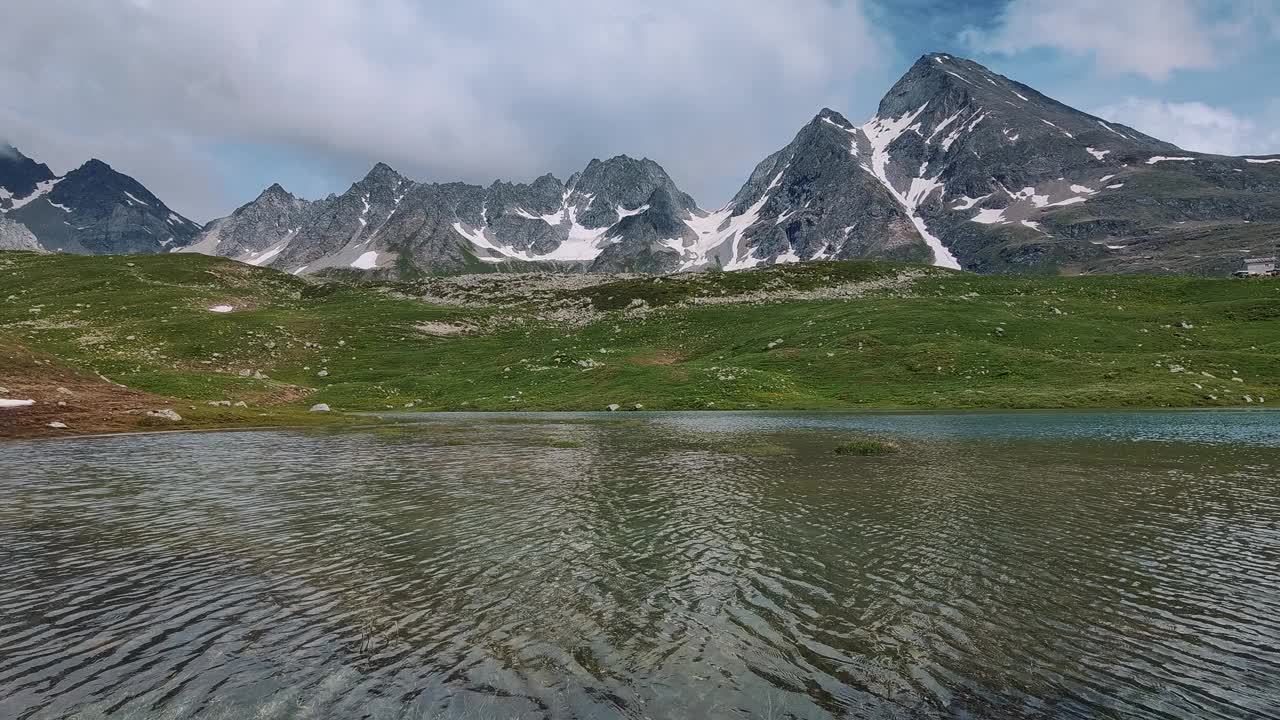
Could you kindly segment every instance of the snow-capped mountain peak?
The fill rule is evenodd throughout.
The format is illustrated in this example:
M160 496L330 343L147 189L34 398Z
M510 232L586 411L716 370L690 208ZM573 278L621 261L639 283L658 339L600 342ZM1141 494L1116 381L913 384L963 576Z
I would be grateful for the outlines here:
M0 155L0 211L10 222L19 224L35 237L41 250L92 253L112 253L161 252L187 245L201 229L197 224L174 212L136 180L115 170L100 160L92 159L63 176L56 176L44 165L31 160L9 146Z
M1273 219L1279 163L1269 158L1221 158L1188 152L1118 123L1081 112L967 59L938 52L923 56L893 85L868 121L857 124L825 107L784 147L760 161L733 199L716 211L701 210L655 161L624 156L594 160L564 181L548 173L529 183L495 182L488 186L413 182L381 163L345 193L308 204L280 191L267 194L210 226L192 250L222 254L299 273L355 270L397 275L537 267L570 270L666 272L714 267L742 269L763 264L866 257L923 262L978 271L1096 271L1161 269L1176 266L1221 273L1232 263L1225 254L1251 250L1266 237L1254 222ZM1233 238L1229 252L1192 233L1192 221L1212 226L1217 237ZM1184 246L1159 239L1179 236Z

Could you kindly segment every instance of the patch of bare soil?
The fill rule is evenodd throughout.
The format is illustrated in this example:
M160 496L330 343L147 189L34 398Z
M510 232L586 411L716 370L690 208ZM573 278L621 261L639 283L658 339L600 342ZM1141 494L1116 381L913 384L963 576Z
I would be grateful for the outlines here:
M35 401L34 405L0 409L0 437L55 437L59 435L116 432L156 427L156 419L147 416L147 412L173 406L171 399L120 386L97 376L70 368L49 357L36 354L16 345L3 343L0 348L0 397ZM67 427L51 427L51 424L61 424Z
M446 336L467 333L473 329L465 325L439 322L423 322L415 325L413 329L424 334L435 336Z

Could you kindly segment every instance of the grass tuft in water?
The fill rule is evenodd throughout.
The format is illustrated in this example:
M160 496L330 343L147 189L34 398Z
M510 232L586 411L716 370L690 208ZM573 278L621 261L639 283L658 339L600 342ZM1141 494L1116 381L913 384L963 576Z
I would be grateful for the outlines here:
M865 456L872 456L899 453L900 449L896 444L875 438L859 438L839 444L833 451L836 455Z

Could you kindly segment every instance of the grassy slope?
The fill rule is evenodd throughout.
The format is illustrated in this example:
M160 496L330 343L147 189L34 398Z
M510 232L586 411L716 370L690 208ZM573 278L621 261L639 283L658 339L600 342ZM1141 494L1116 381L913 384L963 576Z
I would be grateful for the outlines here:
M1280 400L1280 281L1142 277L1014 278L935 272L904 286L852 300L817 300L683 307L676 304L689 297L750 292L765 287L804 289L895 274L905 266L860 262L791 266L755 272L625 281L562 294L601 311L596 322L575 328L534 318L544 307L469 309L432 307L368 287L318 286L283 274L198 255L109 257L0 253L0 342L31 349L140 390L182 399L199 407L207 400L236 400L293 411L321 401L343 410L377 410L413 402L416 409L601 409L609 402L652 409L731 408L977 408L1243 406L1245 394ZM503 319L496 333L437 337L414 331L414 324L430 321L481 324L493 315ZM621 308L637 298L662 307L643 318L625 317ZM226 315L207 308L226 303L245 309ZM269 380L240 376L245 371L260 370Z

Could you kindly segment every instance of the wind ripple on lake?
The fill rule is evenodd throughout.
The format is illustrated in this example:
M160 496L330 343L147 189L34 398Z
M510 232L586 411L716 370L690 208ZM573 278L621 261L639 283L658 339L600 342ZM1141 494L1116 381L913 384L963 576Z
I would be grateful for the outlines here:
M630 423L428 426L343 434L281 432L158 436L6 445L0 463L0 702L2 717L766 717L1280 717L1280 505L1275 448L1062 441L909 441L901 456L849 459L830 454L838 433L763 427L694 438L679 423ZM723 451L726 440L783 444L793 454L767 457Z

